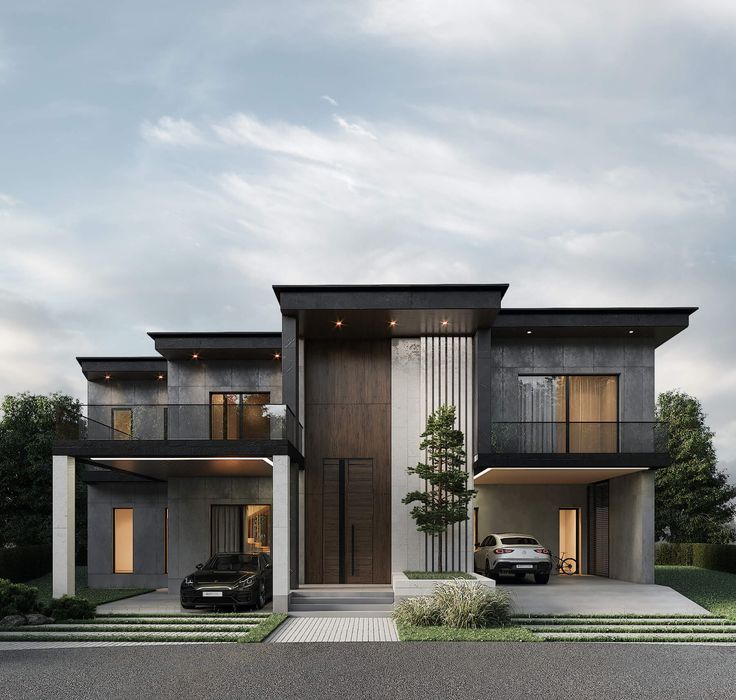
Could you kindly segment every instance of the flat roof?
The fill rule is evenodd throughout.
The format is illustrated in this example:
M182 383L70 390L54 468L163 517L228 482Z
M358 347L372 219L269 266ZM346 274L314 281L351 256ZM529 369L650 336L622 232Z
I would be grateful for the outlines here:
M281 332L149 332L148 335L155 341L155 350L168 360L191 359L195 352L202 360L213 359L270 359L281 350Z
M165 374L167 369L166 360L160 356L138 356L134 357L76 357L77 361L82 369L84 376L89 380L103 380L107 374L118 377L122 375L127 379L142 379L157 378L161 373Z

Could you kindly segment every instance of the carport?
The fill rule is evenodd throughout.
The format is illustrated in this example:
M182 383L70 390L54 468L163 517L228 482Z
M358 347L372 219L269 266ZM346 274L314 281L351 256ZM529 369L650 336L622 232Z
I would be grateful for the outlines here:
M654 584L654 471L645 467L489 467L475 474L474 485L478 492L475 503L475 525L476 543L489 534L512 532L532 535L555 554L576 559L578 573L642 584Z

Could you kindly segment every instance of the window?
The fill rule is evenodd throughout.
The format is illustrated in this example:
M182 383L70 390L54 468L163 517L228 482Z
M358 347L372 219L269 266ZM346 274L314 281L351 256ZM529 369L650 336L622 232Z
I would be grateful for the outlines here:
M260 505L211 505L211 554L240 552L259 553L271 553L271 505L267 504Z
M117 440L128 440L132 439L133 425L132 409L128 408L112 408L112 439Z
M270 394L263 392L257 393L214 393L210 395L211 415L211 439L229 440L244 439L268 439L270 435L270 420L265 406L270 402Z
M133 573L133 508L113 508L113 573Z
M523 425L520 432L521 452L594 453L604 453L617 452L618 446L618 377L611 375L555 375L551 376L519 376L519 417Z

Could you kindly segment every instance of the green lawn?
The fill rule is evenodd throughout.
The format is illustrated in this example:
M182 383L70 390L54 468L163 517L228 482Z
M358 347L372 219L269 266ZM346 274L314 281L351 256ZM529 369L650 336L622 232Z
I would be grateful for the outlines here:
M431 626L423 627L397 624L400 641L470 641L475 642L486 641L509 642L541 642L542 640L526 629L519 627L508 627L460 629L443 626Z
M405 571L404 573L408 579L415 580L440 580L463 579L473 579L474 577L468 573L460 571L438 572L414 571Z
M736 574L722 572L695 567L679 566L657 566L655 570L655 579L657 584L669 586L715 614L736 620Z
M127 598L154 590L150 588L127 588L105 589L91 589L87 587L87 567L76 567L76 595L86 599L92 604L97 605ZM33 586L39 589L39 600L43 603L50 603L52 596L52 575L49 573L41 577L28 581L27 585Z

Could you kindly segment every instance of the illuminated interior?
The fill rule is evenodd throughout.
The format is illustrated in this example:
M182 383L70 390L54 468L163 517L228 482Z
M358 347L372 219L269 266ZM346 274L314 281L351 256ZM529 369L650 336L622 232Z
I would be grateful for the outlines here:
M114 530L114 537L113 541L114 551L113 555L114 563L114 573L133 573L133 508L116 508L113 510Z
M270 504L259 504L257 505L212 505L211 510L211 553L242 552L256 552L271 553L271 531L272 525L271 516L272 510Z
M574 508L561 508L559 511L559 556L561 559L572 558L579 562L578 551L579 538L578 515L578 509Z

